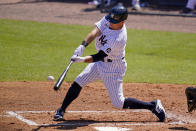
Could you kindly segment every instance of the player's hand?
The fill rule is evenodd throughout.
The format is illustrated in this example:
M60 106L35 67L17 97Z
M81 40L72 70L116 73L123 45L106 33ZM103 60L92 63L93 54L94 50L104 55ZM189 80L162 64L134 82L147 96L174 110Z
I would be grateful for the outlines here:
M83 57L78 56L74 55L71 57L71 61L73 61L75 63L84 62L85 58Z
M85 46L83 45L81 45L77 47L74 52L73 56L81 56L82 55L85 48Z

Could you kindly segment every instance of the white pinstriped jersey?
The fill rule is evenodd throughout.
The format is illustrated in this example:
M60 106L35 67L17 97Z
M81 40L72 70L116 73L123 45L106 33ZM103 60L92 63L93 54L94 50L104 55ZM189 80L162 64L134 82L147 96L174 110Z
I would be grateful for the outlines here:
M107 54L109 59L122 59L125 55L125 49L127 38L127 33L125 25L119 30L113 30L109 28L109 23L104 16L101 20L94 24L100 29L101 33L101 35L95 39L95 46L97 51L102 50Z
M93 82L97 80L102 80L107 90L113 105L117 108L123 108L124 101L125 99L123 95L123 88L122 90L123 84L123 78L125 74L127 66L127 64L124 58L125 54L125 50L127 38L127 34L125 25L119 30L111 30L109 27L109 23L104 16L101 20L94 24L101 30L101 35L95 38L95 46L97 51L101 50L105 52L108 56L103 60L110 59L112 60L112 62L106 62L100 61L88 64L88 65L77 77L75 81L82 87L86 86L88 83Z

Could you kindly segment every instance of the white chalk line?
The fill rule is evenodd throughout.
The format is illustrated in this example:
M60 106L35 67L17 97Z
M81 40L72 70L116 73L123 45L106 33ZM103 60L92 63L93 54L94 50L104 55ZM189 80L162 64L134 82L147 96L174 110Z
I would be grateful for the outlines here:
M0 115L0 117L13 117L11 116L7 114L8 115Z
M173 119L177 119L179 122L184 123L196 123L196 119L192 117L188 116L190 117L186 116L186 117L180 114L178 114L171 112L167 112L167 118Z
M101 131L128 131L133 130L131 128L127 128L115 127L94 127L96 130Z
M29 125L38 126L38 124L33 121L26 119L22 116L17 114L18 113L16 113L12 111L9 111L6 113L13 117L16 117L17 119L22 121L28 124Z
M15 117L19 120L24 122L29 125L38 126L86 126L91 124L92 125L97 125L102 126L100 125L121 126L135 126L139 125L141 126L145 126L150 125L148 126L159 125L165 125L163 124L170 125L180 125L190 123L196 123L196 119L190 118L192 117L187 117L180 115L178 115L172 112L167 112L167 118L174 119L177 121L173 122L164 123L158 122L148 122L142 123L144 122L132 123L125 122L121 123L117 122L111 123L102 122L99 123L93 122L73 123L74 122L55 124L39 124L33 121L26 119L21 115L18 114L29 113L42 113L55 112L53 111L7 111L6 113L11 117ZM66 112L73 113L116 113L133 112L150 112L147 110L131 110L127 111L68 111Z

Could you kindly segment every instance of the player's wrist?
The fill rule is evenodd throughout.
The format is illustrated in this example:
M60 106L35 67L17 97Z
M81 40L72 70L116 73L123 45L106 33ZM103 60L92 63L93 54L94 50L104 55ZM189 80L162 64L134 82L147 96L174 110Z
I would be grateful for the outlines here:
M85 47L89 46L88 45L88 44L84 39L81 44L82 45Z
M75 63L84 62L85 61L85 57L73 56L72 55L71 61L73 61Z
M85 61L85 57L78 57L77 62L84 62Z

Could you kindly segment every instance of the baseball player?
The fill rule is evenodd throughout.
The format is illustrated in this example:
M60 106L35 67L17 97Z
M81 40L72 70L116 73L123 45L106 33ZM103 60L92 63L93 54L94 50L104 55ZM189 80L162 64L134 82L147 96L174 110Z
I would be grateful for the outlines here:
M77 98L82 88L84 88L89 83L98 80L102 80L107 90L112 103L116 108L123 109L147 109L151 111L158 117L162 123L166 118L165 111L162 105L160 100L155 100L150 102L146 102L140 101L134 98L125 98L123 95L123 78L126 72L127 64L125 58L125 50L127 39L127 32L125 24L125 20L127 19L128 15L127 9L122 5L117 5L111 9L109 13L96 23L95 22L95 27L85 38L81 45L74 51L74 55L72 56L71 60L76 63L81 62L89 63L85 69L80 73L72 84L67 93L65 97L61 107L57 109L56 113L54 116L54 120L62 120L66 109L71 103L71 102ZM95 46L98 53L89 56L81 57L84 50L95 38Z
M189 112L193 112L191 111L196 110L196 88L194 87L187 87L185 91L186 96L187 100L188 113Z
M196 4L196 0L188 0L186 6L182 11L181 13L188 14L194 14L194 12L193 12L195 8Z
M140 0L132 0L132 6L133 8L131 9L138 11L142 10L141 9L140 4Z

